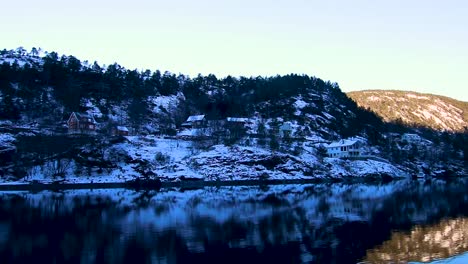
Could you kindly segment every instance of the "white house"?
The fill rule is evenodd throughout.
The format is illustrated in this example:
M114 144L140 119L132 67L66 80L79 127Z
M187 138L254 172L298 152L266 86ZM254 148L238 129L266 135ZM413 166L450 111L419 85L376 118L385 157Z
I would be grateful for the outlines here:
M279 128L279 132L281 137L287 137L291 136L293 130L291 122L284 122Z
M418 134L406 133L402 135L401 140L406 141L410 143L416 143L421 141L422 139Z
M362 151L361 146L362 148L360 141L355 139L342 139L344 140L336 141L331 143L326 146L328 156L334 158L343 158L358 157L360 156Z
M192 116L189 116L186 121L182 125L182 127L193 128L202 127L206 125L206 122L205 115L196 115Z
M249 119L248 118L236 117L227 117L226 120L229 123L238 123L244 125L248 123L249 121Z

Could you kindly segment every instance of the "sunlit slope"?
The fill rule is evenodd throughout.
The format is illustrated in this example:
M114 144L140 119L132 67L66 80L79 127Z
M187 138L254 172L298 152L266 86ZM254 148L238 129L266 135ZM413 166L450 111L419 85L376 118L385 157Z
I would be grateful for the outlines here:
M456 131L463 131L468 125L468 102L458 101L454 99L443 96L404 91L384 90L367 90L351 92L346 94L357 103L361 107L372 110L380 116L386 121L401 121L406 124L413 124L427 127L439 130Z

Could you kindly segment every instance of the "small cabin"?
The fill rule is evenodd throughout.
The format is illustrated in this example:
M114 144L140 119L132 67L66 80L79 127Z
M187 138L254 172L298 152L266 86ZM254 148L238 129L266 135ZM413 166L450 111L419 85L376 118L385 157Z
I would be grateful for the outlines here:
M112 135L115 136L128 136L129 134L129 129L127 127L123 126L116 126L112 128Z
M205 116L206 115L196 115L192 116L189 116L187 119L181 126L187 128L196 128L205 127L207 122Z
M227 117L226 120L226 124L229 129L245 129L249 121L248 118L234 117Z
M84 113L72 112L67 122L68 130L71 133L84 133L93 132L96 130L97 124L93 116L86 113Z
M349 139L342 139L344 140L336 141L331 143L326 146L328 156L332 158L348 158L357 157L361 156L362 150L362 146L360 142L361 141Z

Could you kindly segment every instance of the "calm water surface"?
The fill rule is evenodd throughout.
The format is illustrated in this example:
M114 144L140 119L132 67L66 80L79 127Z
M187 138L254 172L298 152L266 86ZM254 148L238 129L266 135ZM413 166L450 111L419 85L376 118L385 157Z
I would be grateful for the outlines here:
M214 187L193 190L163 189L156 191L136 191L121 189L46 191L37 193L23 192L0 192L0 263L360 263L405 263L411 261L431 261L468 252L468 184L464 181L423 183L402 181L383 185L347 184Z

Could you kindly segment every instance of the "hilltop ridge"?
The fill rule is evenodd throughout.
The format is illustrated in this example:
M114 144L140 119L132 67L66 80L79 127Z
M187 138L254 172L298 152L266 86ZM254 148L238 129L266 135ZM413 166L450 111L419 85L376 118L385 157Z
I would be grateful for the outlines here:
M463 132L468 126L468 102L459 101L445 96L408 91L390 90L365 90L361 91L348 92L347 95L356 102L359 106L372 111L388 122L401 122L407 125L413 125L427 127L432 129L459 132Z

